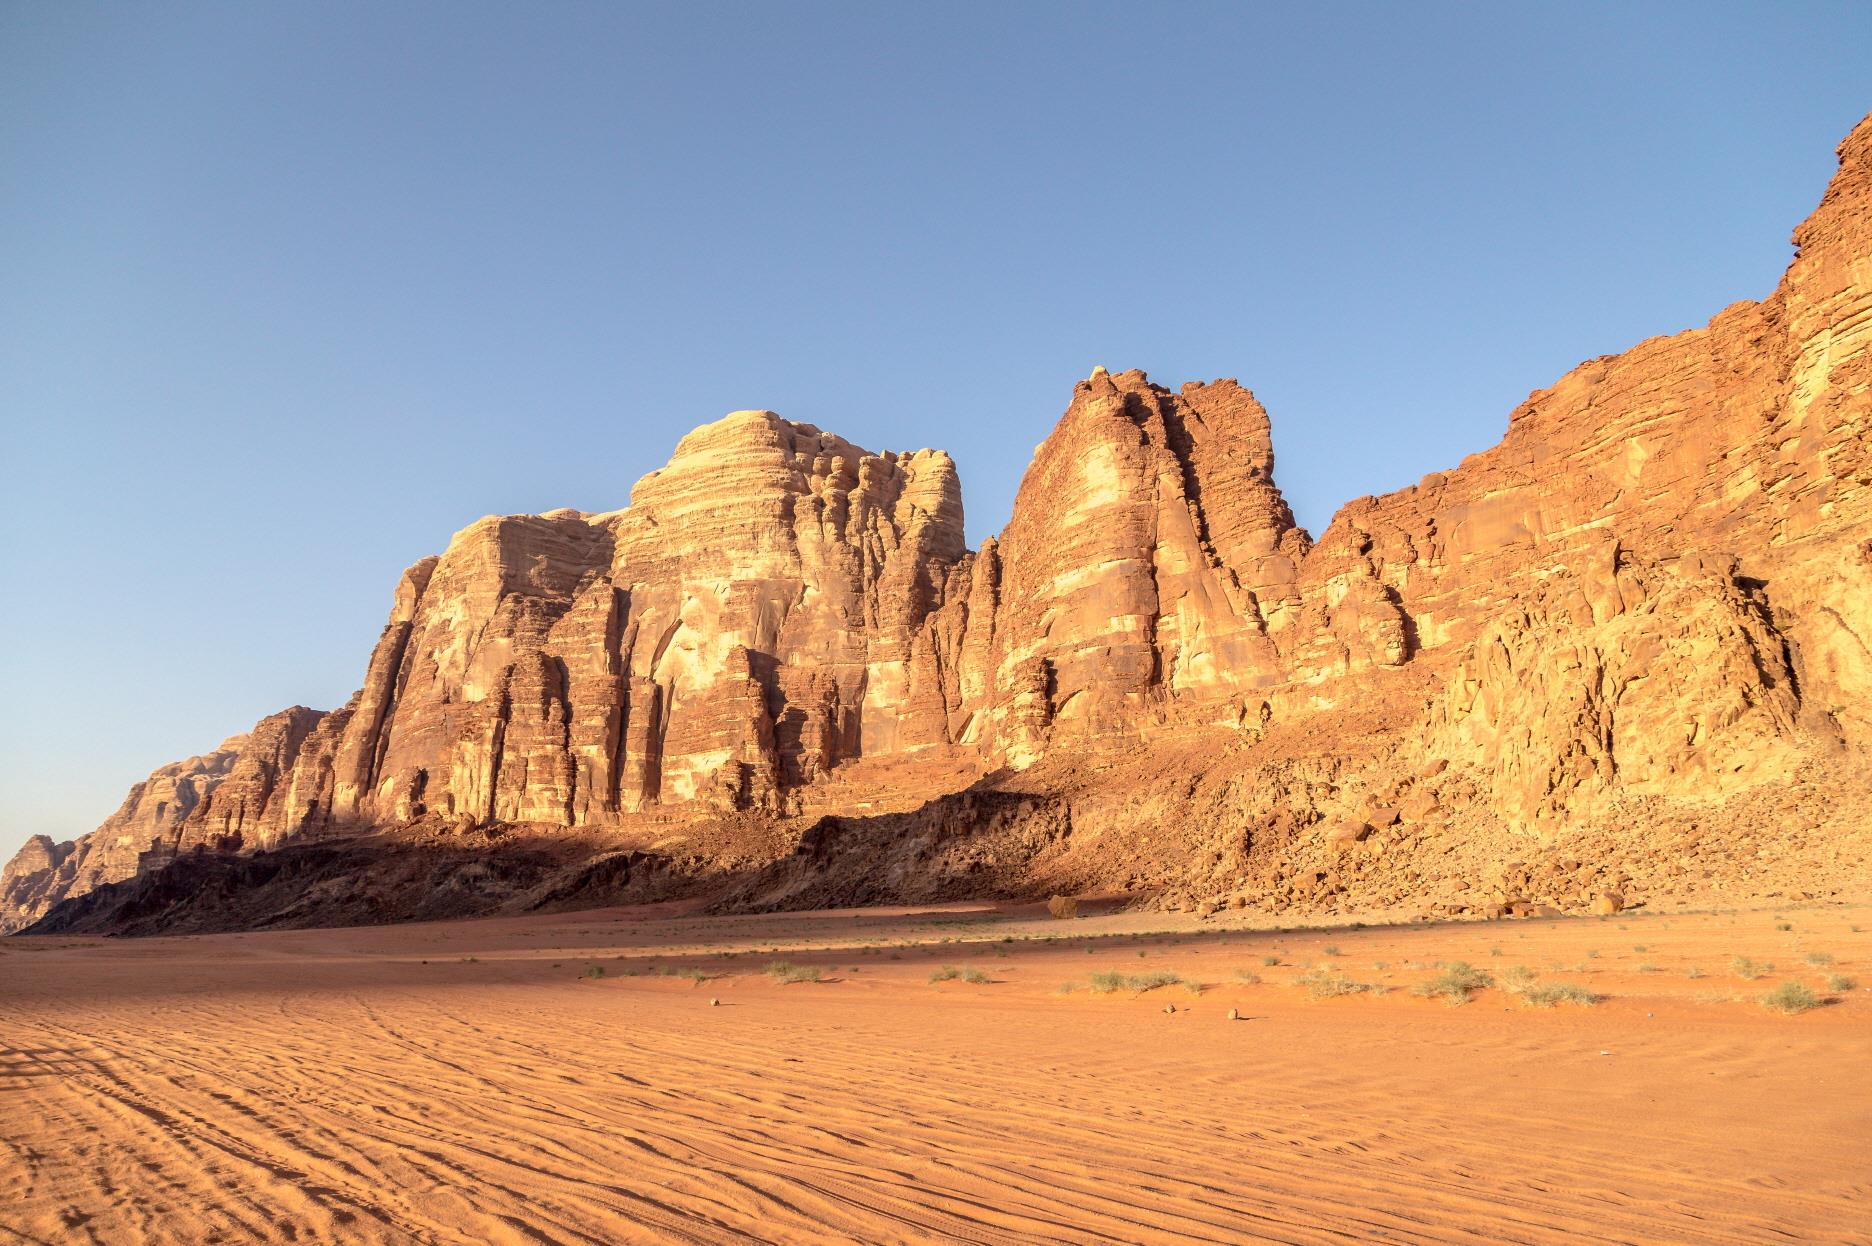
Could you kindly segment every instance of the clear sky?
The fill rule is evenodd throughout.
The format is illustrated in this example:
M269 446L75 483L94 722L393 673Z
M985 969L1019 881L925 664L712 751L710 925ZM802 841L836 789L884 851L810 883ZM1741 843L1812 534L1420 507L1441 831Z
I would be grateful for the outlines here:
M1026 459L1091 366L1143 367L1161 382L1239 376L1272 410L1281 486L1316 533L1343 500L1404 485L1498 439L1514 404L1582 359L1704 322L1728 302L1769 293L1832 168L1834 145L1872 104L1872 5L1670 5L593 4L109 4L0 2L0 413L4 508L0 856L33 831L66 838L95 826L154 765L201 751L285 705L338 706L358 685L399 571L483 513L616 508L688 428L736 408L769 407L879 449L949 448L961 465L971 540L1001 528Z

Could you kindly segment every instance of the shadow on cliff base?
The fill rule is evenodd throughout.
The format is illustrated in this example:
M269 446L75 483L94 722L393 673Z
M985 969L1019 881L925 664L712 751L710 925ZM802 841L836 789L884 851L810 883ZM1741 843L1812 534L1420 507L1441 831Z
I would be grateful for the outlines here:
M1083 893L1095 884L1045 867L1072 838L1071 806L1062 795L998 787L999 773L904 812L860 816L826 815L800 825L729 815L695 824L692 847L677 854L624 848L606 837L565 830L500 825L453 837L393 830L299 843L251 852L198 850L59 904L20 933L142 936L384 924L650 903L679 899L697 900L713 913L764 913L922 903L1043 899L1054 891Z

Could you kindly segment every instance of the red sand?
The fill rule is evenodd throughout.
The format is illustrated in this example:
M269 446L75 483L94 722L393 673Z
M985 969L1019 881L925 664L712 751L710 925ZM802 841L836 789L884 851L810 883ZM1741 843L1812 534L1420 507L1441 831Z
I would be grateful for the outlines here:
M1273 933L1140 914L1051 923L1031 908L963 907L710 919L639 910L397 927L131 941L0 939L0 1242L306 1242L929 1241L1872 1242L1872 997L1858 985L1804 1016L1774 1016L1755 999L1790 978L1822 991L1835 973L1871 980L1872 906ZM1499 975L1516 964L1607 996L1599 1005L1535 1009L1496 989L1459 1008L1409 993L1453 958ZM1292 981L1312 961L1390 990L1317 1001ZM1096 971L1176 972L1203 985L1093 995L1086 983ZM826 978L786 985L761 970L783 957ZM929 982L941 964L981 968L990 983ZM1738 954L1778 966L1756 982L1735 976ZM626 971L700 968L707 982Z

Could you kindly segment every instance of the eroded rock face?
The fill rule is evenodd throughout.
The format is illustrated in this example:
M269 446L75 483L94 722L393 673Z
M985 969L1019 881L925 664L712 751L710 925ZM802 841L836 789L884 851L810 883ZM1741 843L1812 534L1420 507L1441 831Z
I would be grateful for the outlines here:
M1231 775L1201 809L1179 811L1175 794L1152 796L1149 816L1259 829L1215 860L1144 865L1144 840L1117 886L1227 877L1240 889L1251 856L1268 896L1325 895L1384 853L1398 832L1371 811L1404 809L1406 827L1462 816L1539 837L1586 825L1624 800L1751 802L1781 774L1872 747L1872 117L1840 146L1841 170L1795 238L1799 253L1770 297L1728 307L1705 326L1583 364L1515 409L1501 443L1407 489L1345 505L1314 544L1277 490L1267 412L1232 379L1165 390L1138 372L1093 371L1030 463L1005 531L967 551L956 467L941 451L876 454L768 411L741 411L692 432L617 512L483 518L405 573L357 697L332 715L290 709L210 754L158 770L100 830L70 846L31 840L0 879L1 921L18 926L55 902L194 850L235 852L416 821L628 830L648 817L672 835L697 811L782 819L834 792L862 809L912 767L937 761L977 776L1203 738L1174 763L1194 773L1226 753ZM1143 807L1081 775L1073 817L1045 792L1012 803L1069 827ZM1380 828L1299 869L1317 828L1349 821ZM1055 841L1008 824L995 832L1013 856ZM791 865L787 894L817 894ZM964 844L944 869L975 868ZM836 894L886 894L860 879ZM1267 864L1268 844L1301 855Z
M569 512L485 519L457 534L444 554L407 572L338 752L335 818L369 826L435 813L481 820L599 826L650 806L696 802L779 811L787 793L861 753L908 753L949 744L944 678L924 625L943 604L964 553L960 489L952 461L939 451L879 455L769 412L739 411L684 438L667 466L638 482L628 509L602 516Z
M988 755L1020 766L1035 760L1055 739L1133 733L1203 709L1213 713L1285 678L1273 633L1297 612L1295 580L1308 543L1272 480L1273 455L1267 414L1249 392L1230 380L1188 385L1177 395L1152 385L1140 371L1113 376L1101 369L1079 385L1064 418L1036 453L1017 495L1014 517L998 543L999 587L989 679L983 692Z
M44 836L34 836L0 874L0 929L14 929L35 919L60 900L146 872L193 851L237 851L267 846L299 828L294 818L294 795L306 742L331 715L298 706L261 720L248 735L232 737L211 753L163 766L132 788L121 807L96 830L72 843L54 844ZM322 767L313 763L305 768L315 774Z
M1798 686L1783 636L1774 629L1762 592L1737 578L1734 560L1698 557L1642 566L1616 557L1614 566L1555 573L1524 604L1486 625L1428 715L1422 750L1427 756L1460 758L1488 778L1498 812L1521 824L1536 825L1588 814L1617 789L1640 794L1717 796L1791 772L1803 743Z

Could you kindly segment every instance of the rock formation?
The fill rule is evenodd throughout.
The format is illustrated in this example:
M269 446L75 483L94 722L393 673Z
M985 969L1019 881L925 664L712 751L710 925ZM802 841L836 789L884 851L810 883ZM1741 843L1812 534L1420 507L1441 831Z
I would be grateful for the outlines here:
M1841 144L1841 165L1771 296L1725 309L1705 326L1582 365L1514 410L1501 443L1409 488L1345 505L1316 543L1296 524L1276 484L1267 412L1232 379L1165 390L1138 372L1093 371L1030 463L1002 535L968 551L955 464L940 451L877 454L767 411L741 411L692 432L616 513L487 517L405 573L355 699L331 714L289 709L207 755L158 770L95 832L68 846L34 838L0 876L0 924L21 927L62 901L197 853L228 854L413 827L558 827L616 845L736 844L722 819L766 827L799 851L734 892L747 904L930 893L906 844L943 858L943 887L1017 890L1074 882L1290 903L1354 893L1411 827L1464 821L1474 842L1596 834L1640 800L1655 820L1693 820L1738 799L1773 825L1776 787L1800 772L1859 800L1872 717L1872 117ZM1131 847L1081 861L1069 844L1088 825ZM1147 848L1141 820L1178 819L1195 838ZM915 804L974 783L968 792L867 823L879 801ZM862 858L875 876L817 885ZM1178 782L1139 804L1154 772ZM1568 870L1602 889L1630 880Z

